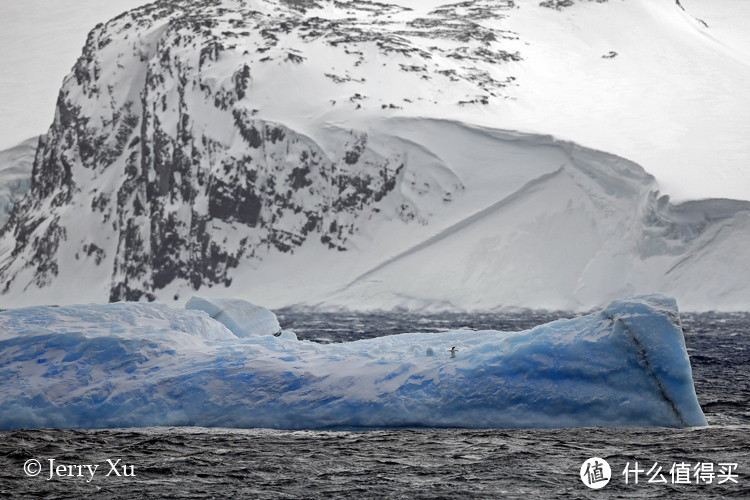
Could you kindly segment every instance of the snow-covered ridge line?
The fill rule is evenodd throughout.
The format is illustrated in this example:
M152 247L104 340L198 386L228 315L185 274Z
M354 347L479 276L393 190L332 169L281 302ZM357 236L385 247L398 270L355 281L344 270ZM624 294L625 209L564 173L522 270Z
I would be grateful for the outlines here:
M649 425L681 427L707 425L695 395L689 361L674 299L654 295L613 302L604 310L588 316L554 322L521 332L473 331L462 330L429 334L408 333L346 343L326 345L297 340L292 332L271 333L260 331L240 338L203 312L174 310L162 305L141 303L18 309L0 313L0 429L51 427L116 427L181 425L307 429L339 427L543 427ZM271 314L265 309L233 299L231 313L241 317ZM202 301L210 310L228 303ZM254 323L263 329L266 320Z

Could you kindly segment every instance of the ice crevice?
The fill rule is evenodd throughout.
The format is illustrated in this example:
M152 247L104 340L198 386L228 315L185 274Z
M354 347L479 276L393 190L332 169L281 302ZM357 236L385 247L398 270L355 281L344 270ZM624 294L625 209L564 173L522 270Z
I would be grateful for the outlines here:
M653 368L651 367L647 353L640 341L638 340L637 336L633 334L626 322L622 318L617 318L616 321L620 323L626 332L630 335L636 346L644 361L647 372L652 376L658 387L661 394L666 402L670 405L683 427L687 425L682 417L675 404L668 396L658 376L654 372Z

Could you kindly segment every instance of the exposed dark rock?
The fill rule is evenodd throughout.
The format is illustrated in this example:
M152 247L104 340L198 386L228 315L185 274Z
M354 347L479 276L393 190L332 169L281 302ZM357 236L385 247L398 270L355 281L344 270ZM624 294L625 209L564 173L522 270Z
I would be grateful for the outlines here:
M540 6L550 8L557 10L561 10L564 8L570 7L576 3L572 0L548 0L539 3ZM609 0L584 0L591 2L604 3Z

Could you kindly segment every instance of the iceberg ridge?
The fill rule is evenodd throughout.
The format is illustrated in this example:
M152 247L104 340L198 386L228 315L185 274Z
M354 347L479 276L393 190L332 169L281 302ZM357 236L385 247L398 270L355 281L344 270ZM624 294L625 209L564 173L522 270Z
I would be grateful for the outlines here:
M211 317L225 326L238 337L248 337L275 334L281 331L277 317L269 310L240 299L222 298L206 298L194 296L185 304L185 310L198 310L203 311Z

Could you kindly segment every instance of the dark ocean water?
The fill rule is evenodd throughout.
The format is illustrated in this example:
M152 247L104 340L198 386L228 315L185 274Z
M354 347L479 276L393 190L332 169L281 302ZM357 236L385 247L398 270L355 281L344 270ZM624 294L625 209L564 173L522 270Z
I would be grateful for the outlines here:
M408 429L327 431L282 431L259 429L153 428L113 430L52 430L0 432L0 498L266 498L711 498L750 498L750 314L683 314L683 326L692 364L697 395L709 422L709 428L679 429L634 427L512 430ZM325 342L337 342L410 331L434 331L460 328L518 330L559 318L561 314L473 315L446 314L428 317L394 313L374 315L320 314L280 311L279 318L283 327L294 330L300 338ZM584 460L600 456L610 464L613 478L602 490L588 489L578 477ZM636 461L641 471L636 485L632 472L625 483L623 469L633 470ZM26 475L36 471L36 459L42 470L36 476ZM92 477L85 465L98 466ZM50 459L55 473L50 480Z

